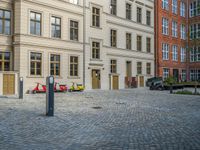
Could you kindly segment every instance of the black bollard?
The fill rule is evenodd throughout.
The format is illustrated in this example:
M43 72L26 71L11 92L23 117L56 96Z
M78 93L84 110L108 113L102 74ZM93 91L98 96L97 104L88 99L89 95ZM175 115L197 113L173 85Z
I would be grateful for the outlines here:
M46 91L47 89L46 94L46 116L54 116L54 77L52 76L50 76L46 78Z
M173 94L173 87L171 82L170 85L170 94Z
M23 99L23 77L20 77L19 82L19 99Z

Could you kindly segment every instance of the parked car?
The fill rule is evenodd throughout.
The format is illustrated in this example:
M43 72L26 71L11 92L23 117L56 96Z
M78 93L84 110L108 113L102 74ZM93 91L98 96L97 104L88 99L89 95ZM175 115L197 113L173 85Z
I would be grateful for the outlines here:
M163 81L161 80L157 80L159 81L154 81L151 83L150 90L160 90L161 91L165 89L163 83Z
M163 81L162 77L155 77L147 79L146 84L147 87L150 87L152 84L152 82L161 81Z

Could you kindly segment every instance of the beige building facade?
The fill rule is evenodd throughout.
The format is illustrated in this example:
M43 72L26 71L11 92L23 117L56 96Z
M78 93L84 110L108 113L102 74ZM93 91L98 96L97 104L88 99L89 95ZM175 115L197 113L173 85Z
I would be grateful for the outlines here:
M18 77L23 77L24 81L24 93L28 90L33 89L36 85L36 81L44 85L47 76L51 75L55 76L55 81L70 86L73 82L85 84L86 90L95 89L123 89L131 86L130 80L135 80L136 87L143 87L147 78L154 76L154 2L150 0L134 0L130 1L114 0L104 0L100 1L94 0L50 0L46 1L40 0L0 0L0 72L3 80L3 73L14 73L16 82L15 86L17 86ZM0 94L5 95L6 91L10 87L6 87ZM2 84L0 90L4 88Z

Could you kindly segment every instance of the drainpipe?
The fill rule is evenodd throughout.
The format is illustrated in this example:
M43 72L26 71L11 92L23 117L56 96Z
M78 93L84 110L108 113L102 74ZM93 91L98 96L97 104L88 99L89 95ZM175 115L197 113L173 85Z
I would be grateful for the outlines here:
M86 0L83 0L83 85L85 88L85 67L86 69L85 64L85 58L86 44Z

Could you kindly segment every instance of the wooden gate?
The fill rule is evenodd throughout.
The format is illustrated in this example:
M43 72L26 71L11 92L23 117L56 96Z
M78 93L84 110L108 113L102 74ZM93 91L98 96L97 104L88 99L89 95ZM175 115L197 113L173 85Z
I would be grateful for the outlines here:
M15 94L15 75L13 74L4 74L3 77L3 95L11 95Z
M118 90L119 88L119 77L117 76L113 76L113 90Z

